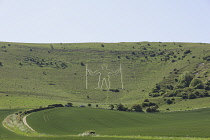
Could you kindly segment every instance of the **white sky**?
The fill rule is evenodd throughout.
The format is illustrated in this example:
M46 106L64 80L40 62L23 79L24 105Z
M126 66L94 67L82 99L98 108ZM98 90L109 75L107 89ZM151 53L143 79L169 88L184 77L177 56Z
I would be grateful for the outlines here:
M81 42L138 42L142 41L183 42L197 42L210 43L210 0L0 0L0 41L14 42L55 43L66 42L64 43Z

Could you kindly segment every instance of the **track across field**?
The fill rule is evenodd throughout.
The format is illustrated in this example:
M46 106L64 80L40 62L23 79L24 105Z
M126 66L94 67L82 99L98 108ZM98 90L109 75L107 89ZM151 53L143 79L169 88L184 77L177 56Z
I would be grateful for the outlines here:
M27 121L30 126L36 131L40 133L62 135L77 135L84 132L88 130L95 130L96 134L103 135L134 136L139 136L137 135L146 136L154 136L187 137L210 137L210 132L209 134L210 126L210 109L206 109L184 112L158 113L144 113L126 112L106 110L99 109L85 108L71 107L73 108L59 108L48 110L46 110L34 113L27 117Z

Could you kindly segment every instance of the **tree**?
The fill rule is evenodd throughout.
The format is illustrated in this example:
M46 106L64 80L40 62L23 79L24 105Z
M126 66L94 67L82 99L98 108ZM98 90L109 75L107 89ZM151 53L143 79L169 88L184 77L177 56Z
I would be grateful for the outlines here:
M182 92L181 95L183 99L187 99L188 98L188 94L186 92Z
M160 107L157 105L151 107L152 112L157 112L157 109Z
M197 97L195 93L189 93L188 96L189 99L195 99Z
M137 112L142 112L142 108L141 105L137 104L135 104L130 108Z
M81 61L81 66L85 66L86 65L82 62Z
M149 99L145 99L144 102L149 102Z
M209 93L205 90L203 93L204 97L208 97L209 95Z
M146 110L146 112L152 112L152 109L149 107L147 107Z
M203 83L200 79L196 78L194 78L190 83L190 87L192 87L196 89L203 89L204 88L204 84Z
M2 62L0 62L0 66L3 66Z
M205 82L205 90L210 90L210 80L209 80Z
M197 96L200 96L202 94L198 91L196 89L193 93Z
M158 107L159 109L158 105L154 106L148 107L146 109L146 112L157 112Z
M70 107L73 107L73 103L68 103L66 104Z
M191 52L190 50L187 50L183 53L186 54L187 54Z
M117 110L122 111L126 111L127 108L123 107L125 106L123 105L121 103L117 105L116 108Z
M20 61L19 64L21 67L23 65Z
M174 102L172 100L168 99L166 101L167 104L172 104Z
M185 72L184 73L180 75L177 87L180 88L182 88L189 87L191 80L192 82L193 77L191 73L187 71Z
M114 109L114 105L112 104L109 105L109 106L111 109L112 111Z
M142 105L142 107L148 107L149 106L149 102L143 102Z
M88 106L91 107L91 104L89 102Z

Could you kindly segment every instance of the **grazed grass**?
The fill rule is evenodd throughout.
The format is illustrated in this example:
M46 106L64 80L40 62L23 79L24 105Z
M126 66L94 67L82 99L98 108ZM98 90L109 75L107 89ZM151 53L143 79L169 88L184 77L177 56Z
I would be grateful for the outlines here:
M0 91L4 96L0 96L2 103L2 108L16 107L28 105L31 106L35 105L43 106L49 103L55 102L60 103L64 102L85 103L93 103L101 105L106 104L122 103L129 105L136 103L141 103L145 98L149 98L148 94L155 85L163 80L164 77L169 77L171 72L176 68L183 71L188 70L192 70L197 64L205 62L202 58L209 55L209 44L195 43L170 43L148 42L113 43L103 43L105 47L101 47L101 43L74 43L70 44L66 43L62 44L38 44L16 43L0 42L0 61L4 66L0 66ZM98 76L88 76L88 90L85 89L85 66L82 66L81 63L88 64L88 67L93 71L100 68L103 63L108 64L108 68L114 70L118 69L120 64L122 65L123 81L125 90L122 90L118 93L95 90L95 86L97 88ZM119 74L115 76L111 76L111 88L121 88L120 79ZM167 54L172 51L176 54L176 58L169 56L171 60L165 61L161 61L165 56ZM3 97L8 94L16 94L17 100L9 99L9 105L7 98ZM185 50L191 49L192 53L187 55L182 59L178 60L178 58L182 58ZM62 67L61 63L65 63L68 67ZM165 55L160 55L158 54L164 50ZM181 109L178 104L177 105L176 111ZM34 98L42 98L40 102ZM151 57L152 53L157 55L155 57ZM176 60L176 62L172 63L172 59ZM44 64L37 64L37 60L38 62ZM27 101L35 100L32 102L27 102ZM191 57L195 55L195 59ZM19 103L14 101L21 101ZM164 105L162 110L165 109Z

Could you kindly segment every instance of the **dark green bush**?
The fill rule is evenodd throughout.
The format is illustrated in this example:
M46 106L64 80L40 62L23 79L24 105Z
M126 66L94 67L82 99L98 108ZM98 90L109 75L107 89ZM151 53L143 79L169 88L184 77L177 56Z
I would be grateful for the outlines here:
M166 88L172 90L175 88L171 85L166 85Z
M188 99L188 94L186 92L182 92L181 94L183 99Z
M173 96L180 97L181 97L181 94L182 90L180 89L175 89L173 93L175 95Z
M210 94L206 91L203 92L204 97L208 97L209 95Z
M159 93L149 93L149 96L153 97L157 97L162 95Z
M190 87L192 87L196 89L203 89L204 88L204 84L203 83L200 79L196 78L194 78L190 83Z
M137 104L135 104L130 108L137 112L142 112L142 108L141 105Z
M114 105L112 104L109 105L109 106L111 109L112 111L114 109Z
M182 88L189 87L191 80L192 82L193 76L190 72L186 71L188 72L184 72L184 73L180 75L179 80L177 86L178 88Z
M149 102L149 99L145 99L144 102Z
M68 103L66 104L70 107L73 107L73 103Z
M192 51L188 50L187 50L183 53L186 54L188 54Z
M189 99L193 99L197 98L196 94L194 93L189 93L188 96Z
M152 107L147 107L146 110L146 112L150 113L153 112L157 112L157 109L160 107L156 106L150 106Z
M122 111L126 111L127 109L127 108L123 106L125 105L120 104L119 103L116 107L117 110Z
M167 104L172 104L174 102L172 100L168 99L166 101Z
M204 86L205 90L210 90L210 80L206 81Z
M152 93L157 93L158 91L158 89L156 88L152 88L152 92L151 90Z
M149 102L143 102L142 105L142 107L148 107L149 106Z
M149 107L147 107L146 110L146 112L152 112L152 109Z

